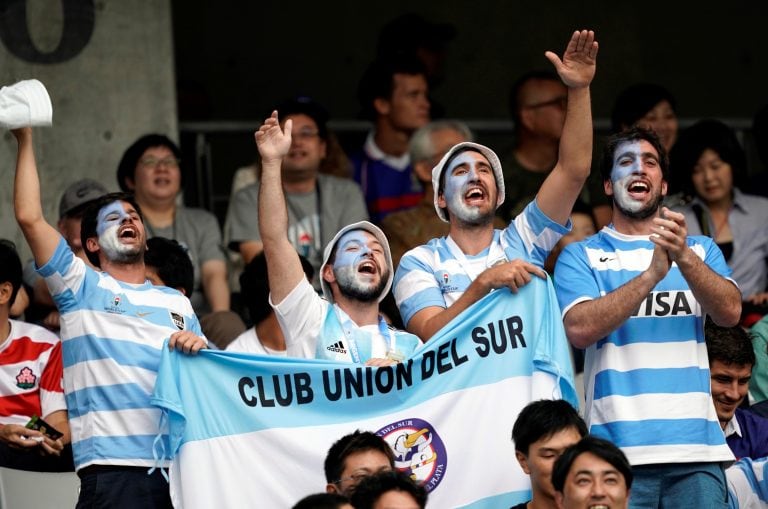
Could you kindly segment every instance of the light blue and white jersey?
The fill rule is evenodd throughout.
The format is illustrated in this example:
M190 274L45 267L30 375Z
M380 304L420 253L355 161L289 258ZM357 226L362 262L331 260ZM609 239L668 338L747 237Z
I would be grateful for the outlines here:
M710 395L709 363L704 338L704 314L677 265L673 263L668 273L649 294L636 311L621 327L586 349L585 372L586 420L592 434L610 440L622 448L632 465L724 461L733 459L719 424ZM606 226L597 234L581 242L568 245L559 256L555 272L555 285L563 316L576 304L606 295L633 279L649 267L655 245L645 236L624 235ZM709 237L688 236L687 245L717 274L729 278L730 272L719 249Z
M93 270L73 254L62 238L53 256L38 272L44 277L61 315L61 331L65 397L69 415L75 466L77 470L92 464L154 467L152 442L159 433L160 411L150 404L164 341L175 331L190 330L202 337L199 323L187 298L175 290L149 284L131 284L118 281L106 273Z
M768 462L768 458L757 459L743 458L725 470L728 490L729 509L758 509L768 507Z
M433 306L447 308L460 298L475 278L485 270L499 263L516 259L522 259L543 268L545 260L559 239L571 229L570 221L564 226L546 217L534 200L503 230L495 230L492 243L485 251L473 256L465 255L450 236L433 239L426 244L410 250L402 257L395 276L393 293L403 320L406 325L418 311Z
M357 326L343 310L318 295L304 277L295 288L278 304L272 304L285 338L288 357L311 358L331 360L341 362L363 363L372 358L389 358L400 360L410 357L422 344L419 338L413 334L386 326L381 317L378 325Z

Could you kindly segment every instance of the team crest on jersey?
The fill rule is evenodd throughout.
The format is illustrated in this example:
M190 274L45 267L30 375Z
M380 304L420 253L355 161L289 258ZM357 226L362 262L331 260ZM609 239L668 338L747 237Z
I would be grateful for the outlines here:
M450 276L448 272L444 271L443 270L440 281L441 280L440 288L443 294L444 293L454 292L458 290L458 287L450 285Z
M185 328L185 321L184 316L178 313L169 310L169 314L172 321L175 326L180 330L184 330Z
M104 310L110 313L123 314L127 311L121 306L122 300L120 295L114 294L111 300L108 304L104 306Z
M16 384L18 388L25 389L29 389L34 388L37 380L37 376L35 375L30 367L23 367L20 371L16 378Z
M390 424L378 430L376 434L384 439L391 447L395 456L395 469L404 472L430 492L438 486L444 477L447 469L447 453L442 440L432 425L424 420L416 418L408 418Z

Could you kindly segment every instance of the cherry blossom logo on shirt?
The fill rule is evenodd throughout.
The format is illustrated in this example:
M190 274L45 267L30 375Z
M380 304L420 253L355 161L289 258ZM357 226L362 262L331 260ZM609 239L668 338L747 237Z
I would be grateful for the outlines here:
M28 367L23 367L20 371L16 378L16 384L18 388L25 389L29 389L34 388L37 380L37 376L33 373L32 369Z

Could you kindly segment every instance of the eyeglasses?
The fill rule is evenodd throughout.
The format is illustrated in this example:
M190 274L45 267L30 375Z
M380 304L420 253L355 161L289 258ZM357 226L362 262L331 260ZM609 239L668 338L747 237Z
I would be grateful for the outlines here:
M364 479L370 476L385 472L391 471L391 468L382 468L377 471L373 472L365 470L357 472L347 477L340 478L339 480L333 482L332 484L339 485L344 481L350 480L356 485L360 483Z
M304 140L308 140L319 136L319 131L311 129L302 129L298 131L292 132L292 137L296 139Z
M160 159L153 157L146 157L139 160L139 164L144 167L155 167L164 166L170 168L178 167L180 163L180 160L174 157L168 157Z
M537 103L526 105L525 108L530 109L538 109L550 106L555 106L560 109L565 110L567 106L567 96L561 96L553 99Z

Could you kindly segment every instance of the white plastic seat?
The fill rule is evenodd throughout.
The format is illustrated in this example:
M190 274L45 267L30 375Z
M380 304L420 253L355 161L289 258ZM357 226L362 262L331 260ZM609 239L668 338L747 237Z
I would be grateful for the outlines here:
M75 507L78 497L80 485L80 480L74 472L52 473L32 472L0 467L0 509L71 509Z

